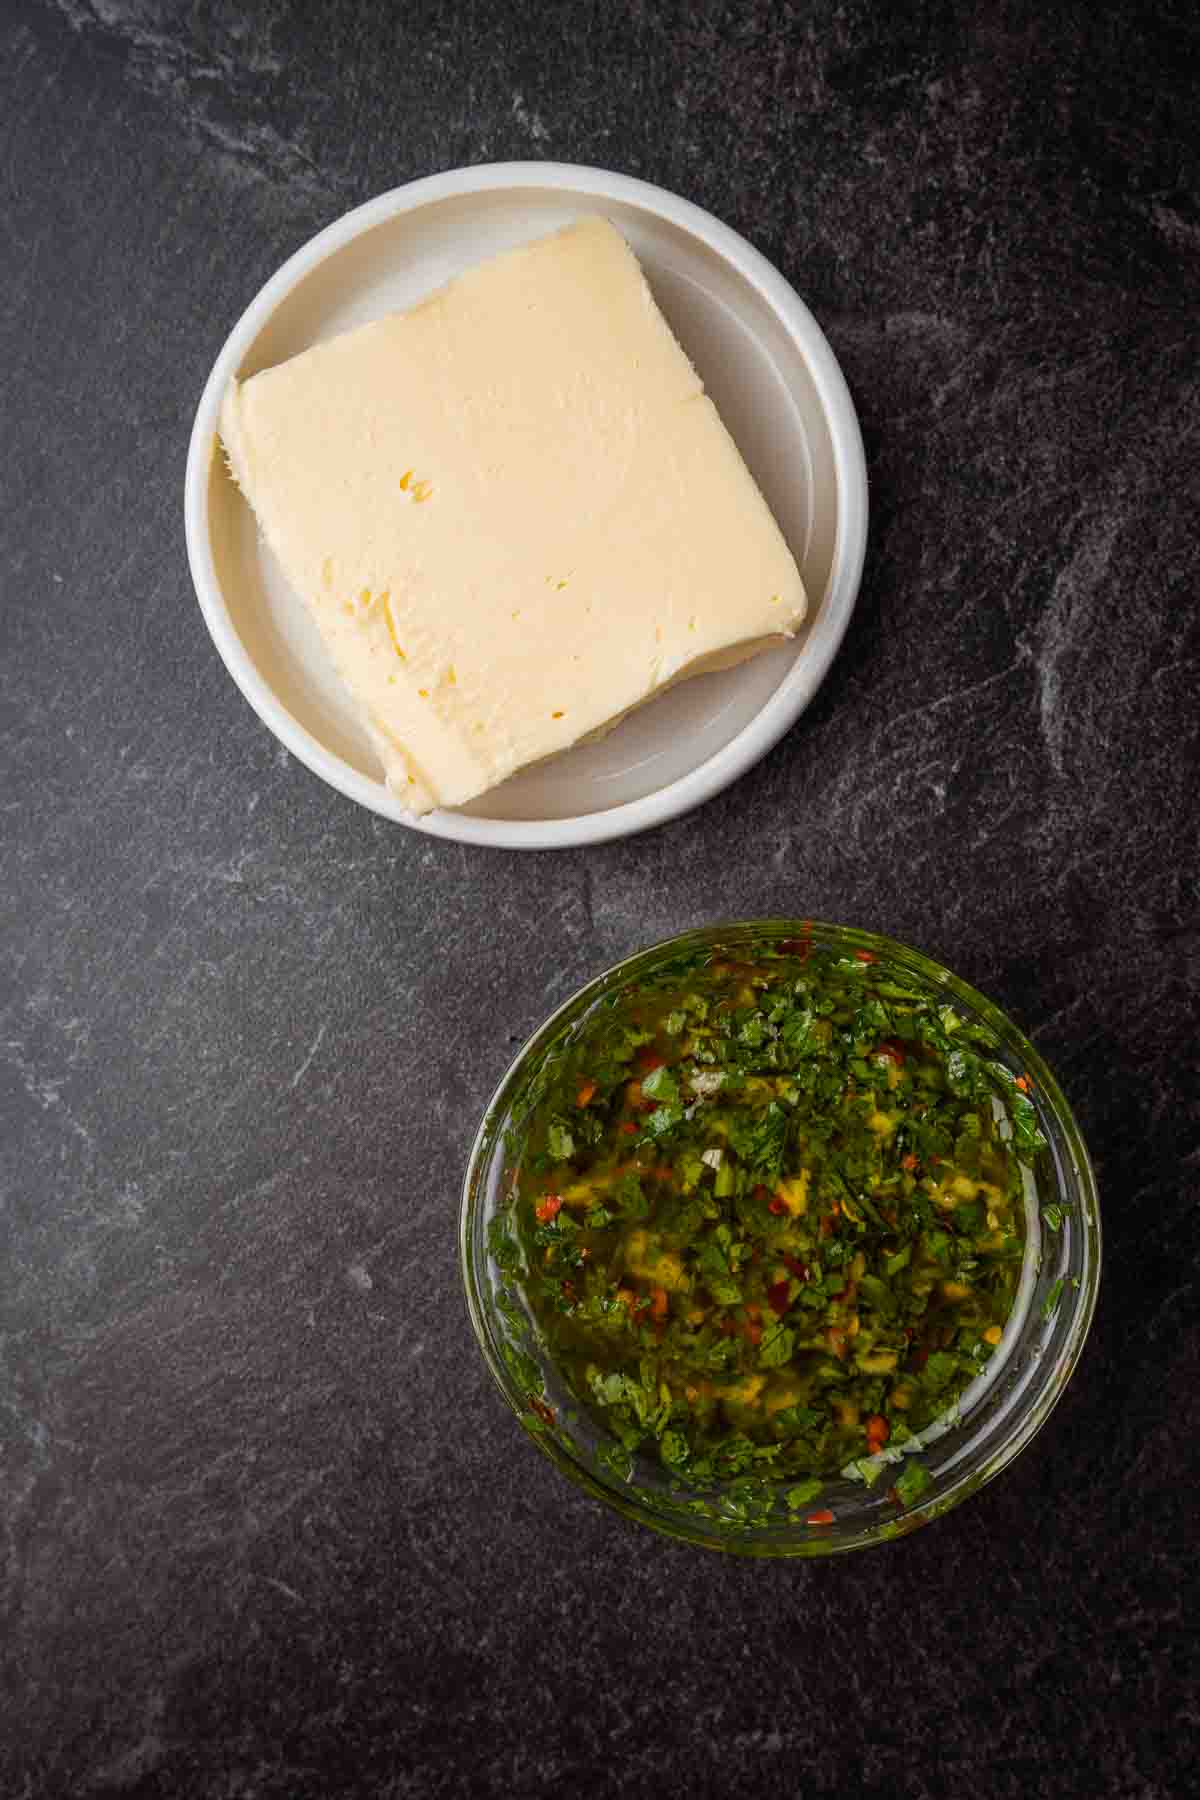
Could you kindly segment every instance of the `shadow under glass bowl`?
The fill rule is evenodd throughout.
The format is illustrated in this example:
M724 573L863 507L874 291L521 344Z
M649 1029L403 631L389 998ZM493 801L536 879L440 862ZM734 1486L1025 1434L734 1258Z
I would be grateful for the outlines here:
M691 1543L754 1556L821 1556L888 1541L942 1515L1004 1469L1040 1429L1062 1394L1080 1355L1095 1307L1101 1261L1101 1231L1095 1181L1083 1140L1055 1080L1035 1049L997 1006L919 951L864 930L791 919L741 922L688 932L633 955L591 981L546 1020L515 1058L487 1108L471 1152L460 1207L461 1266L471 1321L491 1374L526 1432L569 1480L627 1517ZM496 1260L491 1230L511 1192L512 1155L533 1084L550 1060L567 1048L603 1004L685 954L776 945L801 934L841 955L868 952L878 963L991 1034L994 1058L1028 1079L1046 1149L1033 1168L1036 1195L1027 1207L1027 1245L1020 1287L1000 1350L962 1397L952 1418L922 1434L920 1457L931 1479L915 1505L907 1509L889 1484L833 1475L821 1485L819 1522L813 1523L786 1503L798 1477L760 1485L750 1504L736 1484L695 1490L653 1458L637 1452L626 1478L601 1421L567 1388L512 1272Z

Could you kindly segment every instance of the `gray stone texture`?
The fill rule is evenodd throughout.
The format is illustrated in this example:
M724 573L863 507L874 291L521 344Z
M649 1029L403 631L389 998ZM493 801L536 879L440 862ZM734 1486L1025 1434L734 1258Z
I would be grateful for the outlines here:
M4 912L0 1028L0 1794L222 1800L588 1795L1170 1800L1196 1790L1197 1156L1197 584L1200 577L1198 13L1184 4L641 3L538 5L8 0L0 17L2 475L0 479L0 808ZM225 676L193 600L181 534L186 437L205 376L233 320L283 258L350 206L409 179L462 163L532 156L605 165L672 187L742 231L789 276L829 334L860 407L873 489L871 545L854 625L815 703L765 761L695 815L631 841L554 855L471 851L384 823L327 789L279 749ZM816 914L891 932L936 954L1014 1013L1058 1073L1098 1164L1107 1266L1091 1343L1053 1422L1003 1477L926 1532L830 1566L751 1565L658 1541L573 1491L531 1447L489 1384L461 1303L455 1246L458 1187L475 1122L517 1042L584 978L637 946L717 917Z

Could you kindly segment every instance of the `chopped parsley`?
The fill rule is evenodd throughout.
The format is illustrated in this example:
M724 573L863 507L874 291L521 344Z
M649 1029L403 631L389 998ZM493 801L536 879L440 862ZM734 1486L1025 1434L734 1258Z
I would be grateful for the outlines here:
M931 1477L926 1467L915 1459L908 1459L905 1464L903 1471L894 1484L897 1497L904 1506L911 1506L927 1490L931 1483Z
M1044 1321L1048 1322L1056 1311L1060 1302L1065 1283L1064 1277L1058 1277L1050 1288L1043 1306L1042 1315Z

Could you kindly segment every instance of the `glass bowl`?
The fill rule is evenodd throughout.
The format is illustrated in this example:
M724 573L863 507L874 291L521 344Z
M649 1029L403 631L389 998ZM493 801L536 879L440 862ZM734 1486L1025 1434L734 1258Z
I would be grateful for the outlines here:
M629 1518L691 1543L752 1556L821 1556L863 1547L905 1534L947 1511L1004 1469L1046 1421L1078 1361L1095 1307L1100 1272L1101 1230L1094 1177L1079 1130L1048 1068L1028 1041L994 1004L921 952L865 930L791 919L741 922L688 932L634 955L592 980L545 1021L515 1058L487 1109L471 1151L460 1208L461 1265L470 1317L486 1363L519 1422L551 1461L575 1484ZM795 1479L691 1488L651 1456L629 1458L565 1384L521 1292L513 1257L517 1241L502 1228L524 1121L535 1101L540 1077L603 1005L684 954L768 946L801 937L838 955L877 961L876 975L891 972L991 1034L993 1059L1026 1079L1046 1145L1027 1184L1026 1249L1019 1291L997 1352L949 1413L922 1434L918 1453L930 1481L909 1505L891 1480L865 1481L859 1469L826 1478L810 1506ZM900 1462L912 1450L884 1450L882 1460Z

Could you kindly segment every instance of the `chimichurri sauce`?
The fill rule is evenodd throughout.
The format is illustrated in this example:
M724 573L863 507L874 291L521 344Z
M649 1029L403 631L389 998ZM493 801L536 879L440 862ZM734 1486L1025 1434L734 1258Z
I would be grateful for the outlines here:
M748 952L744 946L689 957L603 1003L541 1076L523 1125L510 1204L526 1267L523 1291L567 1385L629 1451L651 1452L687 1482L717 1482L750 1472L783 1479L827 1474L907 1441L947 1410L992 1355L1012 1305L1022 1262L1025 1219L1021 1165L1044 1148L1031 1103L985 1031L862 952L846 956L802 938Z

